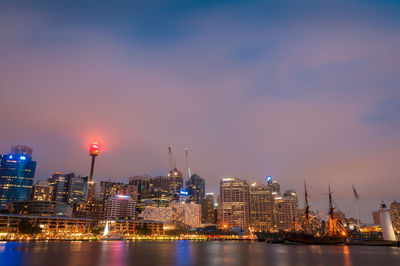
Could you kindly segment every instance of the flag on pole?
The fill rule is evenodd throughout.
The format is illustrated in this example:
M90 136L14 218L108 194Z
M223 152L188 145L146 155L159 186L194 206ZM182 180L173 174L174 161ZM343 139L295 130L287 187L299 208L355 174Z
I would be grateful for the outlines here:
M355 185L352 186L353 188L354 197L357 199L359 199L359 196L354 186Z

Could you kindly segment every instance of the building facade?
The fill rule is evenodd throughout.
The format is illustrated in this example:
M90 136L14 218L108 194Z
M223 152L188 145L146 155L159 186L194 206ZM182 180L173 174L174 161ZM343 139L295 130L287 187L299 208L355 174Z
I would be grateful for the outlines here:
M194 173L186 183L186 189L189 193L190 202L191 201L193 201L198 204L202 204L202 202L205 197L205 181L201 177Z
M207 193L202 203L202 223L205 224L215 224L216 222L215 212L214 209L214 194L212 193Z
M390 205L390 213L393 226L394 231L398 234L400 234L400 203L395 200Z
M85 199L86 199L87 191L88 177L77 176L73 173L65 174L60 172L56 172L52 177L48 179L49 185L53 187L53 193L52 200L54 201L63 202L72 205Z
M247 230L250 224L249 209L250 205L249 194L249 187L246 181L235 178L223 178L220 183L220 201L219 206L220 216L219 214L220 223L224 228L233 227L240 227Z
M30 199L33 182L36 166L36 162L32 160L32 149L26 146L17 145L12 147L11 153L4 155L0 155L0 209L4 209L8 202L19 201L25 201Z
M273 229L273 205L274 203L272 193L272 188L261 184L253 183L250 187L250 226L253 231L269 231Z
M40 201L52 201L53 189L52 185L51 187L48 181L44 181L40 180L32 187L31 196L31 200Z
M113 197L105 202L105 219L134 219L135 217L135 212L136 202L129 197L131 196L119 195L114 195Z
M298 201L297 194L292 190L285 192L283 197L279 196L274 198L274 216L275 220L274 227L275 230L279 230L288 231L293 230L296 225L296 219L299 213L298 208Z
M105 201L113 197L114 195L121 194L123 185L123 183L117 182L105 181L101 181L100 184L100 199L101 201Z

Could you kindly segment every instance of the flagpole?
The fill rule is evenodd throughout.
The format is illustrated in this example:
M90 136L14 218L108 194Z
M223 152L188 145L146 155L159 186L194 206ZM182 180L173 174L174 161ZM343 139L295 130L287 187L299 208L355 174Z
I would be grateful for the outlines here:
M359 231L360 229L360 222L358 208L358 204L359 196L353 184L352 186L354 195L355 205L356 216L358 228Z
M360 221L358 211L358 199L355 199L355 206L356 214L358 229L359 232L360 230Z

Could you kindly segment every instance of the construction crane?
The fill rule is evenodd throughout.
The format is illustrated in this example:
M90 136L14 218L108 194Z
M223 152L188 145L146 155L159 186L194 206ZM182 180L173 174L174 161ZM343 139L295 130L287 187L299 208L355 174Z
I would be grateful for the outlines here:
M185 145L185 153L186 165L188 173L188 177L190 180L191 176L191 171L189 165L189 158L188 147L189 146Z
M168 156L170 168L172 170L176 169L176 162L173 157L172 152L172 151L171 147L168 147L168 152L169 158Z

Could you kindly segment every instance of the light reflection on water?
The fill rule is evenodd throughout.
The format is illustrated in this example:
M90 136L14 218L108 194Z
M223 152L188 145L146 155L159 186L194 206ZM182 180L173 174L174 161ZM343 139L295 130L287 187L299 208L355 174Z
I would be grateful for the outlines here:
M400 265L400 248L388 247L342 246L331 246L273 245L260 242L226 241L197 242L191 241L169 241L161 242L153 241L134 242L111 241L107 242L40 242L24 243L14 242L0 243L0 265L48 265L65 266L92 265L108 266L139 265L229 265L277 265L281 266L294 265L315 266L324 265L342 265L346 266L363 265Z

